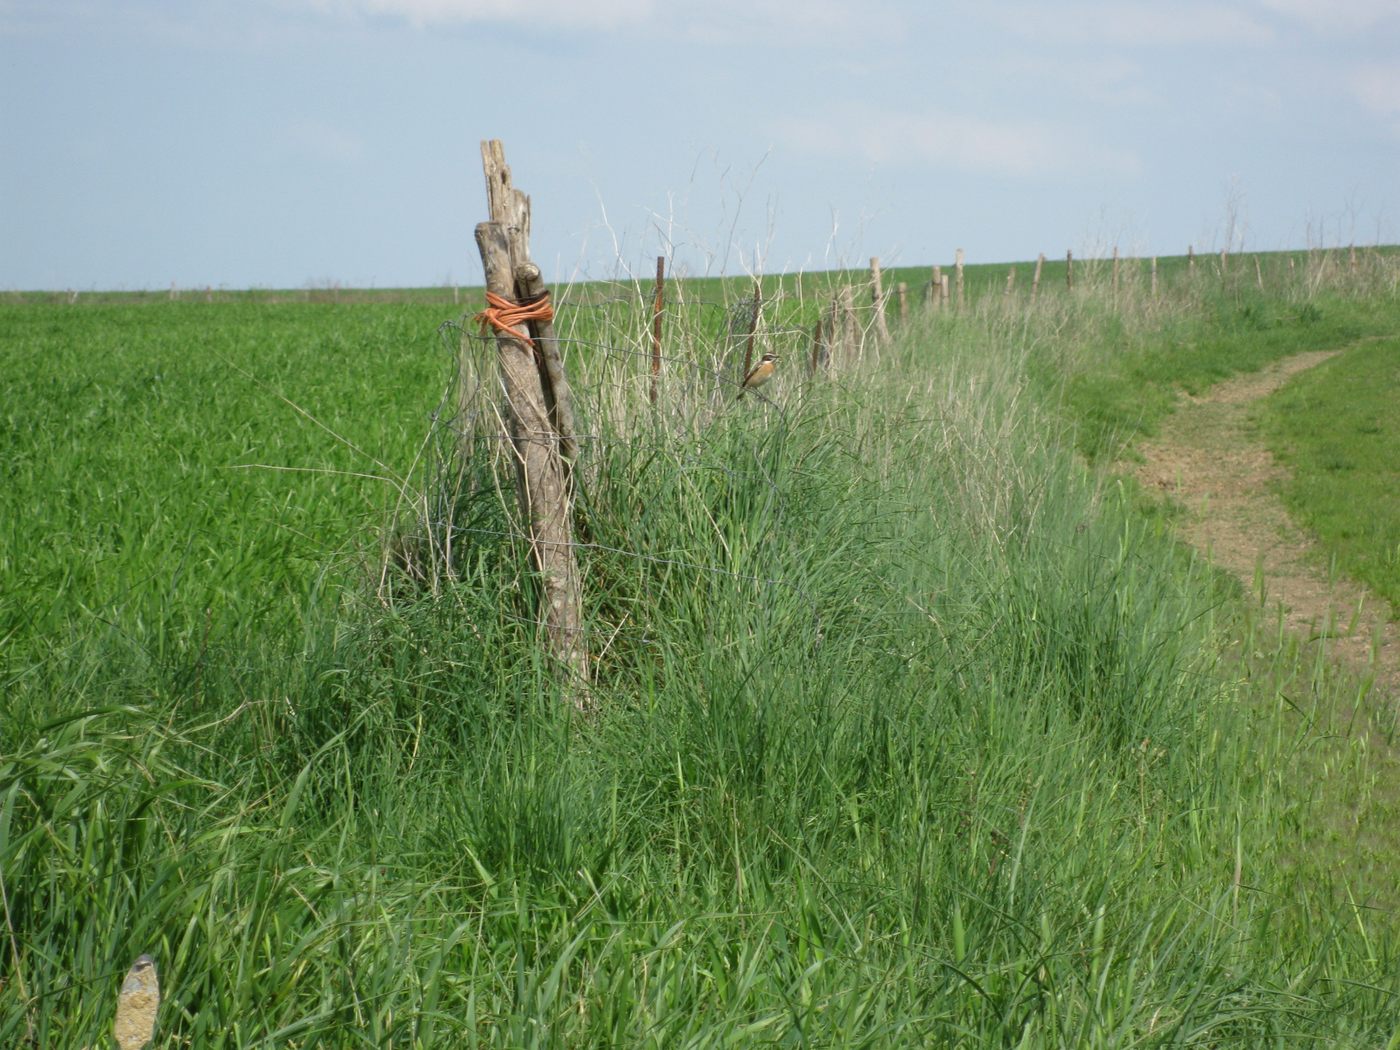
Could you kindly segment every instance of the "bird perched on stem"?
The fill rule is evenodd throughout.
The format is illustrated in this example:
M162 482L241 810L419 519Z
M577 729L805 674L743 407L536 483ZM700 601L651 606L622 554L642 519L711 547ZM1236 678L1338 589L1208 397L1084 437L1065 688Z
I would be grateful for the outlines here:
M776 354L767 351L759 361L750 370L744 378L737 396L736 400L740 399L746 391L762 386L772 378L778 358Z

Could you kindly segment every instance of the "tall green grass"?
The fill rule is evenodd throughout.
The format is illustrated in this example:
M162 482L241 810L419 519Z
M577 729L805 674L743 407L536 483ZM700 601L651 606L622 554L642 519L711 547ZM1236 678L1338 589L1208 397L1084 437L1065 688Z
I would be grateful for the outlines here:
M415 465L449 363L423 313L401 307L186 314L179 304L76 316L59 306L7 310L10 434L21 483L5 490L5 706L0 732L0 1045L96 1046L130 958L151 951L164 981L160 1046L1248 1045L1287 1040L1374 1047L1396 1036L1395 928L1375 886L1314 850L1315 797L1287 771L1321 756L1338 791L1365 791L1372 767L1332 741L1348 697L1331 673L1258 635L1247 679L1232 657L1230 597L1111 481L1086 470L1045 347L1091 371L1116 348L1065 339L1076 308L1049 304L1043 320L995 306L911 322L896 344L812 379L792 360L767 397L735 404L708 324L696 327L653 412L626 332L575 361L585 427L586 575L601 717L577 722L538 657L508 507L493 490L490 441L451 467L481 483L441 501L435 464ZM448 571L381 587L378 535L394 520L392 551L424 534L453 539ZM93 431L70 429L89 403L110 405Z

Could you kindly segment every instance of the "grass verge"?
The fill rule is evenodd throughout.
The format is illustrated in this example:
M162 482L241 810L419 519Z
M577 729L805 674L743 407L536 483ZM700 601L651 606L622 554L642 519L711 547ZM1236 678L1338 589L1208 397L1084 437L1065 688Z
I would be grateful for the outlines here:
M1275 453L1290 469L1282 494L1293 516L1320 538L1340 569L1365 584L1390 603L1393 615L1400 616L1400 411L1400 340L1391 337L1351 347L1342 355L1294 379L1267 401L1261 415L1265 435Z

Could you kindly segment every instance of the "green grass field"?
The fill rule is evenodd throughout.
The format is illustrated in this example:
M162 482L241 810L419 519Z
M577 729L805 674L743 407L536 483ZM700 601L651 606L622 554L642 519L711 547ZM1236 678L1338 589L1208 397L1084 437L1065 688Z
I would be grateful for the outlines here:
M1101 264L1071 297L1046 286L1037 306L1000 294L1005 269L985 267L963 313L914 313L879 359L805 378L801 347L834 276L813 276L765 316L788 364L766 399L731 402L723 305L675 311L661 412L645 398L646 314L595 288L561 311L585 424L586 585L602 716L572 720L532 643L531 608L488 440L465 462L443 463L455 427L450 303L8 301L0 305L5 464L0 549L0 1046L104 1046L122 973L138 953L154 954L164 982L158 1047L494 1047L1398 1045L1400 992L1392 864L1353 863L1334 823L1366 811L1378 769L1354 731L1385 716L1357 706L1355 684L1252 622L1217 579L1084 454L1104 461L1159 418L1165 393L1327 341L1363 337L1396 317L1394 286L1309 276L1270 292L1181 273L1153 300L1138 281L1113 293ZM454 560L436 587L381 585L381 552L445 530L456 538ZM446 464L482 483L452 503L434 495ZM693 300L721 299L724 286L695 284Z
M1295 517L1318 535L1341 569L1389 601L1395 616L1400 616L1400 407L1400 340L1393 336L1354 347L1315 370L1299 376L1270 400L1263 418L1269 439L1292 473L1283 494Z

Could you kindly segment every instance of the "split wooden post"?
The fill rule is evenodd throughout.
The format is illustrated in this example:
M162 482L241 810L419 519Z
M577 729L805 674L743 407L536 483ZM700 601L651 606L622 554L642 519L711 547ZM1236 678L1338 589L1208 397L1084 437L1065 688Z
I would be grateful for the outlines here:
M745 344L745 352L743 370L740 376L740 384L747 378L753 366L753 353L756 333L759 321L762 299L762 292L761 277L755 277L753 303Z
M964 249L958 247L955 252L956 296L956 306L960 311L964 304Z
M944 273L941 278L940 296L942 303L945 308L949 305L951 293L951 279L949 274Z
M538 360L542 367L542 385L551 421L559 438L559 445L567 478L572 485L572 469L578 457L576 427L570 386L563 368L562 357L552 320L530 320L527 326L538 352ZM522 302L538 302L548 294L539 266L527 261L517 266L515 272L517 288Z
M1036 263L1032 281L1032 286L1031 297L1033 302L1037 299L1045 258L1044 253L1039 253Z
M890 335L885 316L885 300L882 283L882 276L880 264L878 257L870 257L870 273L871 293L874 316L874 330L877 343L884 344L890 342Z
M665 256L658 256L656 262L656 280L653 305L652 349L651 364L650 401L654 405L658 402L662 352L662 321L664 306Z
M946 300L944 278L941 267L935 264L932 268L932 281L930 287L930 295L935 307L941 308Z
M1072 250L1067 250L1066 255L1066 283L1067 291L1073 291L1073 255Z
M513 453L518 501L526 523L530 555L540 579L540 624L548 652L569 675L567 698L581 712L593 708L588 687L590 661L583 630L582 591L573 536L572 497L563 447L573 440L571 400L561 368L553 375L545 343L551 343L556 366L559 360L551 323L534 322L495 329L498 365L506 400L507 446ZM508 301L521 302L543 291L542 274L529 259L530 198L513 186L500 141L492 140L481 143L491 220L477 225L475 235L483 266L487 291Z
M141 1050L150 1045L154 1037L161 999L159 980L153 957L143 953L136 959L123 980L118 993L116 1013L112 1033L119 1050Z
M907 322L909 309L908 300L908 287L906 282L899 282L896 288L900 321L902 325Z

